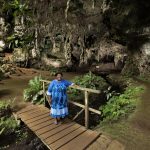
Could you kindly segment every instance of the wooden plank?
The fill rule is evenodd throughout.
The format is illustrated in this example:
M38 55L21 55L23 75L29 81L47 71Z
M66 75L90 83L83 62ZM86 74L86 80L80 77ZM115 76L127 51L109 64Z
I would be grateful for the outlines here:
M73 139L73 140L59 148L58 150L70 150L74 149L74 146L76 150L82 150L86 148L95 140L99 137L99 133L94 132L92 131L88 131L87 129L87 131L81 134L77 137ZM79 146L76 146L77 145Z
M67 101L70 103L82 108L85 109L85 106L82 104L72 101ZM100 111L89 107L89 109L88 107L89 111L93 112L100 115L102 113Z
M67 135L81 127L79 124L75 124L71 126L66 129L65 129L59 133L51 136L50 138L45 139L46 143L48 142L49 145L62 138L65 136L67 136Z
M46 122L44 122L35 126L30 127L29 125L29 127L34 131L38 130L45 127L50 125L54 123L54 122L53 118L52 120L50 120Z
M43 128L37 130L34 132L38 135L40 135L44 133L54 129L60 126L61 126L61 124L55 125L53 122L52 124Z
M85 126L87 130L89 127L89 104L88 93L89 92L85 91Z
M54 135L62 131L67 128L67 129L75 124L74 122L69 122L71 123L66 124L68 123L64 124L62 124L62 125L52 130L46 132L40 135L40 137L44 140L49 137Z
M45 112L49 113L49 111L47 110L43 110L37 109L32 112L33 111L29 112L28 112L18 115L21 117L25 118L25 116L33 116L33 115Z
M27 110L19 114L18 113L18 117L21 117L28 114L32 114L37 112L40 111L44 111L49 112L49 110L47 109L42 108L44 107L36 107L30 110L27 109Z
M40 111L51 111L49 109L45 107L45 108L42 106L37 106L33 108L34 109L28 110L28 109L20 114L19 115L27 114L31 112L34 112L39 110Z
M32 106L28 106L17 112L16 114L19 115L23 113L36 108L34 105L30 105Z
M29 110L18 115L20 117L24 115L31 114L33 114L37 112L42 111L38 108L33 108L35 109Z
M27 124L31 127L39 124L50 120L53 119L49 116L45 117L47 118L43 118L34 122L30 123Z
M35 118L44 114L47 114L49 112L42 112L38 113L30 115L29 114L25 115L22 116L22 120L25 121Z
M75 120L84 110L85 109L81 109L81 111L77 113L73 119L71 120Z
M41 115L37 117L33 118L29 120L26 120L27 125L29 123L30 123L34 122L42 118L49 117L50 117L49 114L46 113L46 114Z
M56 141L52 143L53 137L51 137L45 140L49 146L53 149L57 149L67 143L72 140L76 137L80 135L82 133L86 131L87 130L83 127L80 127L78 128L72 132L63 137L58 139L59 140L54 140ZM57 134L61 136L61 132L60 134Z

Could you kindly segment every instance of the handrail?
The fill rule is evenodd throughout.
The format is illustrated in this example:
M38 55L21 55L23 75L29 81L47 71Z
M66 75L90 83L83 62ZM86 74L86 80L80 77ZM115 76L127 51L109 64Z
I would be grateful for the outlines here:
M68 102L71 103L75 105L80 107L85 110L85 125L88 130L89 126L89 111L91 111L100 115L101 113L100 111L89 107L89 92L96 93L96 94L100 94L101 92L100 90L96 90L88 88L84 88L76 85L73 85L69 87L72 88L84 91L85 100L83 101L85 101L85 105L83 105L79 103L71 101ZM44 83L43 84L43 94L45 102L45 107L46 105L46 94L45 87L45 83L48 83L48 85L51 81L41 79L40 82ZM82 112L84 111L81 110L75 117L75 118Z
M69 87L72 88L80 90L89 92L99 94L102 92L99 90L98 90L87 88L82 87L74 85ZM45 80L44 81L43 79L39 81L49 83L52 81Z

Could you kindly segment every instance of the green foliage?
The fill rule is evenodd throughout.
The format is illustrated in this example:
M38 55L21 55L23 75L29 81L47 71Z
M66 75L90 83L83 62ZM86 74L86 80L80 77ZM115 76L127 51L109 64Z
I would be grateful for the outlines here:
M0 120L0 135L6 135L11 133L15 131L18 127L18 126L14 118L10 117L9 118L3 117L1 117Z
M3 101L5 100L2 101L1 99L0 104L0 117L6 116L10 116L12 108L12 105L13 101L11 100L7 100Z
M14 17L21 15L22 15L28 10L28 6L27 3L21 3L21 0L8 0L10 1L6 0L5 1L3 0L2 0L1 5L2 5L1 12L4 13L8 13L11 9L12 12Z
M20 128L19 123L18 125L14 117L12 116L13 100L4 100L6 101L2 100L4 101L0 101L0 138L2 139L6 139L1 141L2 142L0 146L0 149L6 149L10 146L9 145L7 141L4 141L9 137L13 143L16 142L23 140L25 138L27 138L27 132L21 129Z
M97 76L94 74L90 72L82 76L78 76L73 79L73 83L82 87L94 89L101 90L103 91L107 89L109 85L106 82L102 77L98 76ZM83 100L83 98L84 96L82 91L74 89L69 89L68 93L70 93L69 96L69 98L75 100L79 101Z
M44 102L43 93L42 86L42 82L39 81L42 79L40 76L35 76L35 78L30 80L29 82L29 86L28 88L24 90L23 96L25 101L33 101L31 102L36 103L40 104Z
M10 108L10 101L0 101L0 111L2 109L6 109Z
M96 76L96 75L90 72L88 73L83 76L76 77L76 78L72 81L78 85L82 86L83 87L90 88L94 89L103 90L108 87L108 85L105 80L101 77L100 76Z
M0 13L4 14L4 17L7 13L7 16L9 17L5 17L5 22L7 27L11 29L8 30L10 30L9 34L6 36L8 36L5 40L5 41L10 49L19 48L27 48L29 49L33 47L32 44L34 36L34 33L30 31L28 32L26 28L24 28L26 23L28 22L27 20L23 23L24 18L29 15L29 10L28 6L29 1L13 0L5 0L7 1L2 0L0 3L2 7L1 8ZM17 29L19 30L19 33L12 30L12 28L14 25L15 19L18 20L18 24L19 22L20 24L21 20L23 25L21 29ZM11 21L10 19L11 17ZM8 21L7 19L8 18Z
M17 33L13 33L13 34L8 37L7 36L6 42L8 43L8 47L11 49L22 47L20 48L27 48L25 47L31 48L32 46L31 41L32 43L33 37L32 33L29 34L28 32L28 34L24 33L25 34L21 35Z
M116 121L122 117L124 117L126 116L134 110L137 104L138 100L138 95L143 92L144 88L140 86L138 87L133 86L131 87L127 87L124 93L118 96L114 96L110 98L106 104L100 107L100 111L102 111L103 123Z

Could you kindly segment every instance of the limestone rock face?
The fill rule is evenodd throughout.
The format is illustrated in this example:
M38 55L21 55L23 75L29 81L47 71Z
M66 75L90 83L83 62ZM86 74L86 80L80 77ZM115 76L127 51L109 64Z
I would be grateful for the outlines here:
M121 45L121 44L116 43L112 41L101 41L100 46L99 54L98 55L98 59L102 61L103 60L105 62L114 62L116 68L121 69L123 66L127 56L126 49L126 47Z
M132 43L133 46L141 34L149 35L150 32L149 23L150 18L148 13L147 13L150 7L148 0L138 1L134 1L128 0L124 1L106 0L58 0L60 1L53 0L49 1L39 0L41 1L33 0L29 4L29 10L30 14L26 13L22 16L21 15L14 17L14 23L11 28L14 33L10 32L11 35L15 33L20 40L16 43L25 43L25 44L17 47L29 47L29 56L34 59L30 59L30 65L38 63L41 65L52 65L57 67L65 65L71 69L73 68L78 69L94 67L100 71L103 70L116 70L121 71L124 66L127 56L127 52L132 52L133 48L129 48ZM142 60L136 62L139 69L140 73L149 71L149 41L144 42L136 48L142 52L137 56ZM14 50L14 61L20 66L26 66L25 63L28 56L24 52L19 54ZM0 27L4 28L4 19L0 19ZM0 28L0 38L3 31ZM30 41L26 43L25 39ZM5 16L5 20L7 20L7 16ZM27 39L26 35L30 35Z
M150 40L148 41L142 45L142 47L140 49L141 53L139 57L138 55L138 61L139 59L138 63L138 67L141 74L150 74Z
M0 17L0 40L2 36L3 37L6 29L5 26L5 22L4 18Z
M3 52L5 47L5 44L3 40L0 40L0 52Z
M92 57L99 63L93 63L92 67L91 68L94 72L105 73L110 73L115 71L121 71L125 63L127 56L126 47L119 44L115 42L106 40L102 40L100 43L100 44L99 48L92 49L91 53L89 58L93 58ZM92 54L93 52L93 56Z

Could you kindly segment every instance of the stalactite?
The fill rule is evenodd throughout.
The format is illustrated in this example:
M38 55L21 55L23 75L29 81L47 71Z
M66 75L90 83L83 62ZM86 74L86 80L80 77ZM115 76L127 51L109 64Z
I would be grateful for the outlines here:
M92 0L92 9L96 8L95 7L95 0Z
M80 61L80 66L82 66L84 64L85 60L85 51L84 38L84 34L78 38L78 42L80 46L81 50Z
M70 5L71 0L67 0L67 6L65 10L65 18L67 21L68 13L68 12Z

